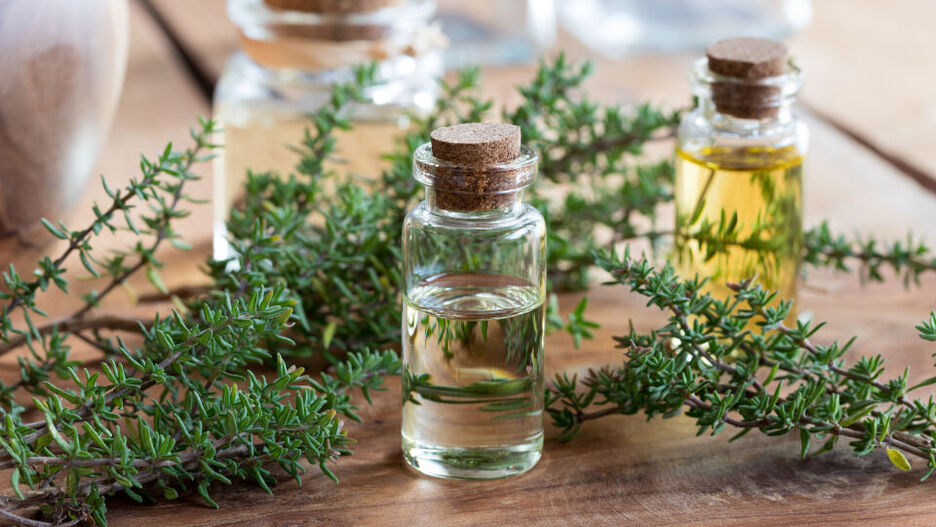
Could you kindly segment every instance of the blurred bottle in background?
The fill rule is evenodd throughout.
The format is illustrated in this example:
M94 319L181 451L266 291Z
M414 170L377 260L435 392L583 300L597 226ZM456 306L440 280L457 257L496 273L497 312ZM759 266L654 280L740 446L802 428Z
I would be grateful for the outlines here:
M214 256L220 260L230 256L225 223L231 209L241 198L248 168L256 172L275 171L281 174L292 173L301 156L296 148L302 144L307 129L315 130L310 116L329 101L334 84L353 80L353 66L377 62L377 83L365 90L365 101L351 105L349 115L355 125L351 131L339 132L333 168L343 175L364 180L378 177L384 164L380 156L390 151L409 125L411 114L424 114L434 106L443 69L442 51L446 40L433 20L436 10L435 0L228 0L228 16L241 32L241 50L230 59L214 91L214 114L224 132L220 141L224 146L215 161L214 194Z
M515 63L532 62L553 45L556 39L556 17L555 0L440 0L438 18L441 23L443 31L451 43L446 53L446 65L450 68L457 68L469 65L499 65Z
M638 51L674 51L700 49L718 40L741 35L782 40L791 33L808 25L812 15L812 0L558 0L558 20L563 28L594 50L611 58Z

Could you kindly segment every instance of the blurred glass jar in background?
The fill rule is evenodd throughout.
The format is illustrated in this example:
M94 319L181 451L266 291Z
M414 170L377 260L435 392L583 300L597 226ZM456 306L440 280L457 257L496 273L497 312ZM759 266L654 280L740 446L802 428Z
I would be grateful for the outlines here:
M228 15L241 32L241 50L230 59L215 90L214 113L223 131L223 147L215 161L214 194L214 258L222 259L230 256L225 226L230 209L240 198L247 170L291 173L300 157L295 148L301 145L307 128L314 128L310 115L328 102L334 84L352 80L354 65L377 62L377 84L365 90L366 102L353 104L349 111L355 127L351 131L339 133L334 168L353 177L376 178L385 164L379 156L392 150L409 125L409 114L428 112L434 105L443 68L441 52L446 42L439 29L431 22L436 10L435 0L228 0Z
M452 42L446 53L446 63L449 68L458 68L468 65L496 65L531 62L552 47L556 39L556 25L555 0L439 0L439 19L446 37Z
M790 34L807 26L812 17L812 0L559 0L558 16L562 27L596 51L612 58L636 51L672 51L700 49L717 40L743 35L781 40Z

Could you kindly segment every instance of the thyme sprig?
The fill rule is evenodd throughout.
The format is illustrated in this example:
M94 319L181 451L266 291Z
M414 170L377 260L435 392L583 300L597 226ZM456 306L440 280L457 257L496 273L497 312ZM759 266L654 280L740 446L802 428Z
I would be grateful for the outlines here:
M295 324L296 297L284 284L255 280L260 260L245 259L206 295L168 316L136 321L117 315L86 316L100 299L135 272L160 266L155 250L165 240L178 242L174 223L186 214L177 207L186 200L182 184L193 179L192 164L207 160L214 123L203 120L201 129L193 133L194 147L180 154L167 147L156 163L142 162L143 178L118 191L104 190L113 201L85 230L69 231L62 225L46 225L71 241L65 256L38 270L33 281L22 280L12 267L7 278L10 290L3 308L8 331L2 335L6 351L26 345L31 355L20 358L21 381L3 388L0 467L10 468L14 495L0 499L1 515L24 525L67 525L90 520L106 525L105 496L120 491L138 501L160 494L170 500L192 489L213 505L208 486L248 478L267 490L277 481L268 468L273 463L298 480L307 463L317 465L328 477L336 478L326 464L348 453L352 440L345 435L340 417L359 420L349 389L360 388L368 401L387 375L399 375L399 361L393 352L358 347L316 379L270 351L295 343L283 333ZM69 316L44 324L34 323L30 315L46 316L35 296L52 282L66 292L65 265L78 258L89 272L102 268L97 276L107 284L101 294L86 297L86 303ZM96 333L92 342L110 356L95 369L82 369L70 358L71 338L85 330L119 332L115 335ZM89 238L104 229L132 229L139 237L131 250L108 256L94 255ZM120 228L111 219L119 212L141 204L149 211L135 217L127 213ZM20 389L37 396L23 407L15 397ZM274 375L269 379L257 368L275 361ZM139 334L140 344L129 345L119 333ZM45 520L34 520L23 514L39 506ZM9 314L23 310L25 327L20 327ZM161 283L154 270L147 275L157 288ZM264 244L257 244L252 253L262 252Z
M912 234L907 235L905 241L898 240L888 243L883 243L873 237L865 236L856 236L850 239L841 234L835 235L831 231L826 221L819 226L807 231L805 235L805 246L804 261L814 266L831 268L841 271L850 271L853 265L857 265L860 277L866 281L881 282L885 280L884 270L888 268L903 281L904 285L919 284L919 279L922 274L936 270L936 255L920 240L916 240Z
M30 280L22 276L11 266L3 275L7 291L0 291L0 299L6 302L0 313L0 355L25 345L29 348L30 356L18 358L22 379L11 387L0 383L0 403L10 405L12 393L20 388L37 395L48 394L43 384L52 372L65 379L74 363L68 359L68 347L62 332L73 331L79 335L100 329L139 332L140 324L128 319L111 315L96 319L88 317L89 312L119 285L125 284L128 277L143 268L153 285L164 288L158 270L163 264L156 256L156 250L166 241L179 248L188 248L174 227L176 221L189 215L179 207L184 202L197 202L184 193L185 184L199 178L191 170L193 164L210 160L211 138L216 126L212 121L200 120L200 128L191 130L193 146L182 152L174 151L170 142L153 161L141 156L139 179L131 179L126 187L113 190L102 177L102 186L111 203L103 207L96 203L92 207L94 219L88 227L72 230L59 221L56 226L44 219L43 224L52 235L69 243L55 260L48 256L41 259ZM83 305L71 314L44 324L36 324L34 316L47 317L46 312L37 305L37 296L52 285L69 294L65 265L74 255L92 277L107 281L100 293L93 290L83 296ZM92 240L104 231L114 233L120 229L127 230L138 236L131 249L110 254L100 254L93 251ZM25 327L17 327L12 317L16 311L21 314ZM133 211L143 205L147 211L134 217Z
M672 138L680 117L680 112L669 112L644 104L632 109L618 106L596 104L582 92L582 85L594 70L590 62L577 66L568 62L562 53L551 62L542 61L530 85L518 89L523 101L515 108L502 110L502 119L520 126L524 141L536 147L541 156L539 180L531 193L531 201L546 217L549 241L547 245L550 285L558 290L581 290L590 286L588 271L594 265L589 252L608 243L598 235L604 229L614 233L613 242L621 242L639 237L656 238L653 231L638 226L656 224L657 206L672 199L672 164L666 160L640 164L645 144L649 141ZM550 196L563 195L561 202Z
M793 303L785 299L774 305L775 294L749 280L730 285L733 295L722 300L701 292L705 279L680 279L669 265L656 271L646 259L632 259L626 250L622 256L610 251L598 254L598 264L633 292L646 298L648 304L670 313L668 324L646 335L635 331L615 339L627 354L623 365L592 370L580 381L576 376L558 375L548 392L549 412L555 424L563 429L561 440L574 439L586 421L613 414L645 413L649 417L685 414L694 419L701 435L707 431L714 435L731 426L739 430L732 441L756 429L768 435L799 433L803 458L831 450L843 436L858 455L868 455L876 449L884 449L891 461L902 470L910 470L908 457L921 459L927 468L922 479L926 480L936 468L936 403L933 398L913 399L909 393L936 382L936 375L908 388L908 370L885 381L882 356L865 356L849 366L843 357L855 339L821 346L812 340L823 325L800 321L794 328L783 324ZM918 327L922 338L936 340L936 312ZM750 330L752 319L758 329Z

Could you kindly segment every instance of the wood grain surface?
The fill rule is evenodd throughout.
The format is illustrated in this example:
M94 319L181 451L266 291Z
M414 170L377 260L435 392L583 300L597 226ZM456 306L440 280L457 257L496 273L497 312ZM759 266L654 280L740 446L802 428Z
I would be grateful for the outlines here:
M920 469L906 475L893 469L883 453L857 459L845 448L806 462L799 459L797 438L766 438L753 433L728 446L726 436L699 437L685 418L647 422L640 416L614 416L588 424L578 440L564 445L548 439L543 461L527 475L494 482L458 482L423 478L404 468L399 445L399 380L394 378L373 407L363 408L364 425L351 425L348 432L359 441L354 456L340 460L333 468L342 483L337 486L312 468L299 486L293 480L282 483L271 497L250 483L213 489L221 510L212 509L195 496L142 507L122 497L109 501L110 525L405 525L410 526L563 525L930 525L936 522L935 483L919 484ZM199 82L186 69L186 61L206 64L206 71L217 71L234 46L234 35L223 13L224 0L149 0L188 55L182 58L142 4L132 3L130 61L124 93L107 155L98 165L115 182L131 177L138 152L156 152L166 139L181 139L197 113L206 113L209 102ZM806 171L806 208L808 224L828 217L839 231L902 237L909 228L936 241L936 197L879 156L823 120L810 115L811 148ZM812 273L801 297L801 309L831 323L818 337L821 342L860 336L849 357L880 352L895 371L911 365L911 381L926 377L936 346L917 339L913 326L935 307L936 277L927 277L920 288L905 290L897 283L863 287L854 276ZM601 287L589 292L591 316L604 326L577 351L565 335L551 335L547 341L547 371L579 371L622 359L620 350L613 349L610 336L625 332L630 319L640 329L654 328L664 317L621 287ZM602 64L590 87L600 100L622 102L648 99L676 106L685 102L687 57L655 56ZM197 250L172 256L163 276L170 286L201 281L196 264L208 254L210 234L207 205L186 223L185 234ZM486 70L487 90L503 102L513 99L512 87L529 79L530 67ZM832 108L839 102L810 100L810 107ZM199 195L209 196L210 181L203 181L195 189ZM561 297L564 308L576 305L578 294ZM84 199L101 199L96 187ZM817 24L821 21L822 2L817 3ZM87 207L78 207L75 222ZM1 375L16 375L8 368Z
M936 190L936 159L931 153L936 134L936 57L936 33L932 29L932 21L936 15L936 3L925 0L900 0L885 2L852 2L848 0L816 0L813 24L790 42L794 56L808 74L802 99L808 106L891 159L899 166L922 181L932 190Z

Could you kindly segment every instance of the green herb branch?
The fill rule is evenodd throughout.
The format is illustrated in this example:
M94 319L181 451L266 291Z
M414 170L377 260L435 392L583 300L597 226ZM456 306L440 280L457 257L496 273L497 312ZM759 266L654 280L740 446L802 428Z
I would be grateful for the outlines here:
M852 239L832 233L826 221L819 226L806 232L804 261L818 267L827 267L841 271L851 271L849 261L857 263L861 278L868 281L881 282L885 280L884 269L888 268L901 279L905 285L919 284L919 278L922 274L936 270L936 255L921 241L908 234L905 241L894 241L890 243L884 243L872 237L858 236Z
M700 293L704 280L679 278L668 265L657 272L645 259L632 259L625 250L623 257L607 252L598 255L598 263L620 283L670 315L668 324L647 335L635 332L616 338L619 346L627 350L623 365L591 370L584 379L566 375L558 375L547 395L553 422L563 429L562 440L574 439L586 421L608 415L644 413L649 417L670 417L684 413L695 420L701 434L709 430L714 436L730 426L739 429L732 441L756 429L768 435L800 434L802 457L830 451L841 436L854 440L848 443L859 456L882 448L898 469L910 470L909 456L921 459L927 468L924 480L936 469L936 404L931 397L922 401L909 396L912 391L936 382L936 376L908 388L906 372L885 381L882 356L864 356L848 367L843 357L853 341L818 346L810 340L824 325L801 322L794 329L783 325L792 304L786 300L773 307L774 294L749 281L731 285L733 295L723 300ZM923 338L936 339L936 314L918 327ZM758 330L749 329L751 320L755 320Z
M15 390L21 388L38 395L48 394L43 385L52 371L62 378L67 378L67 369L77 364L68 359L68 346L63 332L71 331L90 341L84 333L88 331L109 330L140 332L141 324L130 319L113 315L91 318L86 316L106 296L136 271L146 268L147 276L156 286L164 289L157 269L163 265L154 253L165 240L180 248L187 247L174 228L174 222L188 214L178 208L182 202L195 202L183 193L185 184L198 178L190 171L193 164L210 159L211 137L214 131L214 122L201 120L200 129L192 131L193 146L183 152L174 152L170 143L152 162L143 156L140 163L141 177L130 181L126 187L114 190L102 179L103 188L111 203L103 208L96 204L91 207L95 220L85 228L71 231L62 223L43 222L47 230L55 237L68 241L68 245L56 260L46 257L40 260L32 280L25 280L12 266L3 276L8 292L0 292L0 298L7 302L0 314L0 355L25 345L29 348L30 357L20 357L21 380L13 386L0 386L0 392L7 403ZM83 296L84 305L68 316L45 324L36 324L34 316L47 317L46 312L37 306L37 295L52 285L69 294L68 283L64 276L66 263L74 253L93 278L109 280L101 292L93 291ZM103 231L115 232L120 229L129 230L138 237L131 250L109 255L95 254L91 241ZM11 316L18 309L22 315L26 328L16 327ZM134 218L133 211L142 204L149 210ZM94 344L100 346L100 337Z
M196 490L212 505L209 485L249 478L267 490L277 481L267 466L274 463L298 480L307 461L334 478L326 463L350 452L351 439L344 433L339 416L359 420L349 389L360 388L368 400L373 392L381 390L385 376L399 374L399 361L393 351L373 351L358 346L316 380L278 358L273 379L257 374L256 368L275 359L271 349L295 344L286 334L295 324L296 297L279 281L271 287L257 273L260 260L245 260L206 296L167 316L138 321L114 315L86 316L90 307L133 273L161 265L154 255L157 245L166 240L178 242L174 222L186 214L177 208L186 199L181 186L195 177L189 171L194 163L206 160L214 125L207 120L193 136L195 147L180 154L167 147L157 163L142 162L144 177L118 192L105 189L114 202L107 213L97 213L93 227L78 232L52 225L53 233L71 239L68 255L78 256L90 273L104 267L105 290L69 316L45 325L34 324L28 313L45 316L35 297L51 283L67 292L68 282L61 276L69 258L42 267L34 281L21 280L14 270L9 271L4 309L7 332L2 335L6 351L26 345L31 354L20 359L22 381L3 389L6 399L0 440L0 466L13 468L11 481L15 494L0 501L1 515L25 525L64 525L88 521L106 525L105 496L119 490L136 500L150 499L156 492L170 500L189 490ZM112 219L118 210L128 211L134 199L146 204L149 211L136 218L127 213L124 227L150 239L149 245L138 240L133 250L106 258L94 255L88 237L104 229L118 230ZM80 370L69 356L71 332L105 330L138 333L144 342L132 346L119 337L94 336L111 358L100 363L100 371ZM21 406L14 397L19 388L36 395L31 406ZM26 312L26 328L18 328L8 314L19 308ZM47 521L32 520L21 513L39 507ZM148 273L150 280L159 288L158 274ZM39 414L40 420L24 421L22 417ZM263 243L252 250L262 253ZM52 372L61 379L52 383Z

